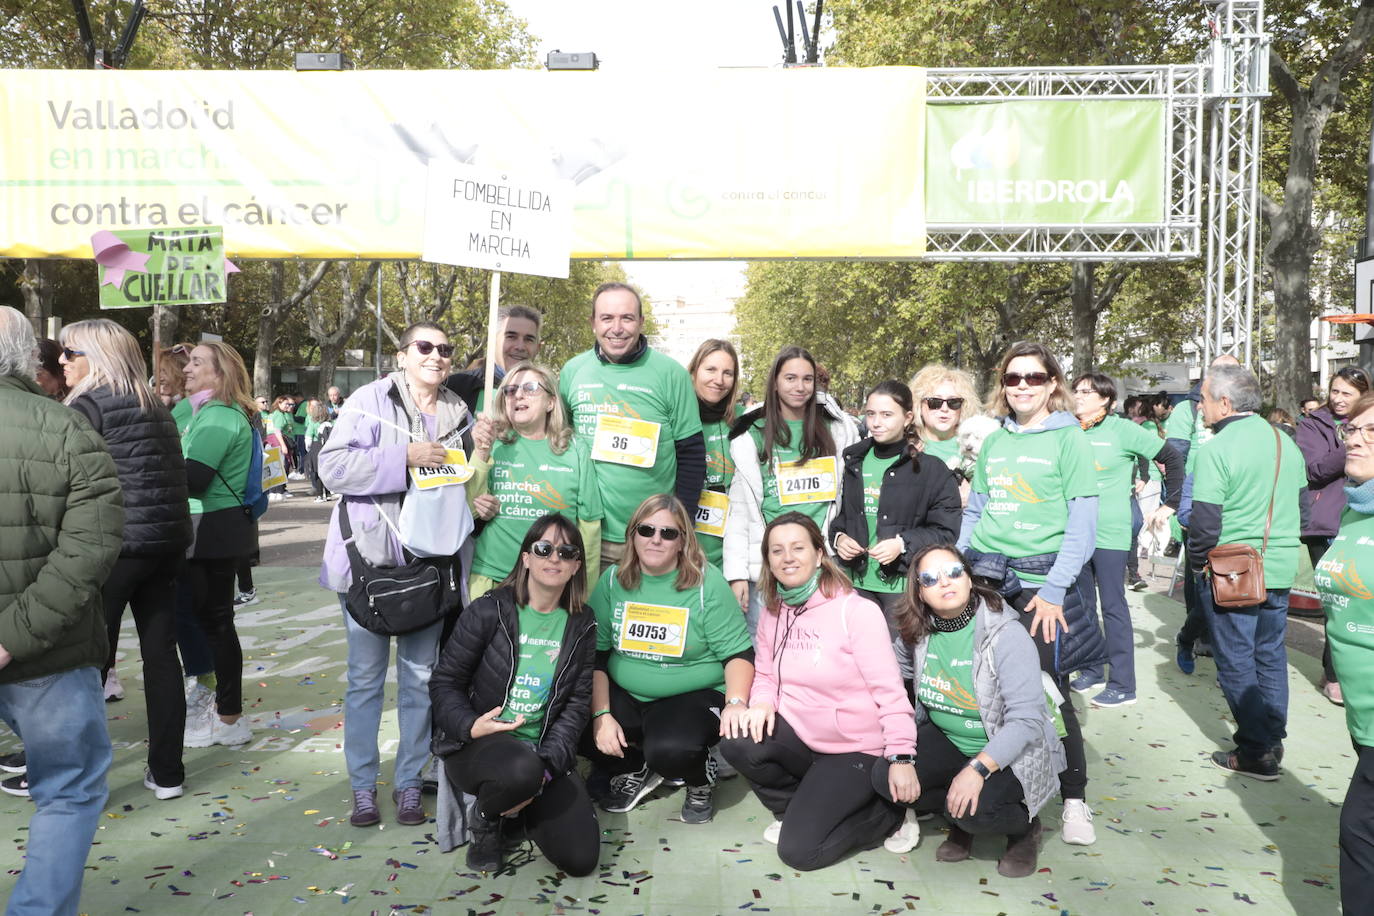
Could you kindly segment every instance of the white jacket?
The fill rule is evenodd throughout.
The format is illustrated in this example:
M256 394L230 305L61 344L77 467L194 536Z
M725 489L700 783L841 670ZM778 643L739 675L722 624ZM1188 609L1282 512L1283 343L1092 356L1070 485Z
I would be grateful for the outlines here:
M763 483L757 450L751 435L746 430L730 441L730 454L736 469L729 493L729 505L723 545L722 571L728 581L747 580L757 583L762 569L762 536L766 526L762 516ZM821 393L817 402L829 417L828 428L835 442L836 469L843 470L842 451L859 440L857 426L833 400ZM836 499L829 507L821 528L823 537L840 503L843 473L838 475ZM763 414L761 406L743 416L738 422L757 420Z

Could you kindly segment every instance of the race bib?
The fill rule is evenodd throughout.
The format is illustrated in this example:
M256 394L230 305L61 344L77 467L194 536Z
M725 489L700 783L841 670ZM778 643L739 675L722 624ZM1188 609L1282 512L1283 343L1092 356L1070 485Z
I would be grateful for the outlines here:
M413 467L409 468L410 476L417 489L423 490L465 483L473 476L474 470L468 465L466 453L461 449L447 449L445 463L437 467Z
M684 652L689 615L688 608L626 602L621 625L618 647L620 651L681 658Z
M836 459L833 455L804 462L775 462L775 476L777 480L779 503L784 506L830 502L835 500L837 493Z
M697 533L723 538L729 509L729 498L727 494L716 491L706 490L701 493L695 519L695 529Z
M261 483L262 490L266 492L277 486L283 485L288 481L282 451L279 447L271 446L263 449L263 467Z
M606 414L600 414L594 431L591 456L594 460L640 468L651 468L655 465L661 424L654 422Z

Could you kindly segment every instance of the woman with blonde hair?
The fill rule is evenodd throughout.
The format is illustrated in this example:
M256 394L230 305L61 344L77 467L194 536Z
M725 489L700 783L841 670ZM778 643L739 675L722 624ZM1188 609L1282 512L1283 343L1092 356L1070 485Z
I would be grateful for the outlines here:
M600 770L614 773L602 807L610 813L627 813L667 778L683 779L687 787L680 818L688 824L706 823L714 816L713 790L717 767L709 752L744 708L754 671L751 639L730 586L715 567L707 563L684 505L671 493L651 496L636 509L627 526L624 560L606 569L587 601L597 618L597 660L592 683L592 761Z
M193 748L216 744L241 745L251 739L251 730L242 719L242 651L234 621L235 576L239 560L253 551L253 522L244 502L252 459L253 437L249 417L258 409L251 395L248 372L238 352L221 341L210 341L194 346L184 372L192 415L182 436L194 533L186 570L193 614L209 643L213 657L216 686L212 701L188 713L185 745Z
M722 568L724 527L729 508L729 493L736 468L730 453L730 428L735 416L739 376L739 360L735 347L726 339L707 339L701 344L687 365L697 399L706 448L706 478L696 520L696 532L708 560L718 568Z
M180 427L182 423L176 408L185 400L185 383L184 370L195 345L188 343L180 343L161 350L155 380L156 393L164 405L172 412ZM189 405L181 410L185 418L189 419L190 412Z
M960 424L965 420L977 415L981 409L976 385L971 375L961 370L938 364L930 364L919 370L911 380L910 387L917 409L915 415L915 426L926 453L939 459L952 469L957 466L959 447L957 435Z
M124 537L120 557L101 590L111 654L105 674L110 679L124 606L130 605L136 623L143 668L149 747L144 783L161 800L183 795L184 772L182 750L185 710L176 642L176 578L191 536L186 467L175 422L147 382L148 368L136 339L126 329L106 318L68 324L61 332L63 373L69 389L65 402L84 416L104 440L114 460L124 500Z
M469 599L480 596L507 578L516 565L522 540L531 522L549 512L561 513L577 524L587 556L587 568L599 569L602 505L587 442L573 438L552 370L526 361L509 368L496 392L493 415L480 417L474 431L474 479L468 484L475 508L484 494L500 503L477 537L469 585Z

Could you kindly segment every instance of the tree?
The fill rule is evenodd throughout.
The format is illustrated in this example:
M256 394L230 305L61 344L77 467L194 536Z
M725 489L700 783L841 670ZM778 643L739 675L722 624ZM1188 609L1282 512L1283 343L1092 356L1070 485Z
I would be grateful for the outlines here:
M301 261L296 264L297 283L294 290L288 293L286 283L286 262L279 260L268 262L269 280L269 296L262 305L258 320L257 346L254 351L253 386L255 396L271 396L271 372L278 328L284 315L294 310L313 293L333 265L333 261L320 261L310 271Z
M311 337L319 344L319 361L320 371L317 394L324 394L333 383L334 371L342 352L359 327L362 317L368 313L368 299L382 262L373 260L361 269L361 277L354 282L355 265L341 263L336 273L339 279L340 289L336 302L332 304L320 302L321 297L312 292L306 299L309 307L305 313Z

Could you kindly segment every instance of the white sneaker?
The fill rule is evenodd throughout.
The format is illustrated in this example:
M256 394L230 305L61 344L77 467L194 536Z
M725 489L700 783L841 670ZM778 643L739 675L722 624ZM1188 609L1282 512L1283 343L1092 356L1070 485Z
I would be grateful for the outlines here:
M213 706L215 692L202 684L196 677L187 678L185 699L187 710L187 719L189 724L192 717L200 717Z
M888 851L895 854L904 854L915 848L920 842L920 827L917 821L914 809L908 808L905 813L903 823L884 842L884 848Z
M295 481L302 481L306 480L306 476L302 473L297 472L293 472L288 475L288 479Z
M154 780L150 770L146 769L143 782L144 787L153 791L156 798L160 800L168 800L180 797L184 794L184 785L179 785L172 787L165 787L157 784Z
M225 722L211 710L208 715L193 722L188 718L183 744L187 747L198 748L207 747L217 744L228 746L240 746L252 740L252 731L245 719L241 718L232 724Z
M234 608L235 610L258 603L261 599L257 595L255 587L244 591L237 592L234 602Z
M1092 821L1093 813L1084 800L1076 799L1068 799L1064 801L1061 817L1061 838L1065 844L1088 846L1095 843L1096 837Z
M122 700L125 694L115 669L111 668L107 674L104 686L104 698L106 702Z
M269 503L281 502L284 497L284 494L278 492L268 493L268 499Z
M763 836L764 840L775 845L779 842L780 835L782 827L782 820L775 820L763 831Z

